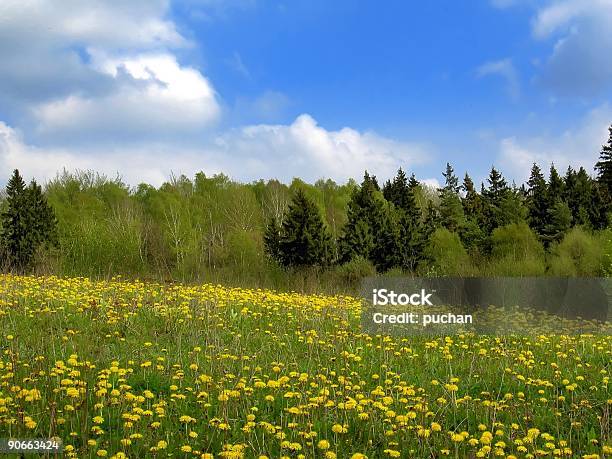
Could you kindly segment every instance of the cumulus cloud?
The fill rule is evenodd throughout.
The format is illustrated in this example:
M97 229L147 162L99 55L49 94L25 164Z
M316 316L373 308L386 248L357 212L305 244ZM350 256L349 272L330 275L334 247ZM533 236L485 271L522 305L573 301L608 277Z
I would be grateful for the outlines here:
M0 102L14 101L21 102L41 101L65 96L75 91L84 94L96 94L113 89L113 80L89 67L86 48L95 48L113 51L127 51L158 50L170 47L186 46L187 42L177 30L173 22L165 18L169 6L167 0L3 0L0 4Z
M222 151L247 159L248 167L254 177L278 177L287 180L297 176L313 180L323 177L329 177L342 181L351 178L360 178L366 169L379 176L392 176L400 165L406 168L423 163L430 153L424 145L399 142L383 137L371 132L360 132L350 128L344 128L337 131L329 131L322 127L309 115L303 113L291 125L254 125L231 131L216 139L216 146Z
M343 182L349 178L360 178L365 170L381 177L391 177L401 165L405 170L425 162L431 155L426 146L395 141L370 132L360 132L346 127L334 132L319 126L311 116L303 114L289 125L253 125L230 130L219 135L204 145L182 145L175 143L151 143L105 148L103 153L97 146L84 150L38 148L24 142L18 132L0 122L0 164L6 172L17 167L27 175L32 175L43 181L52 178L59 169L91 169L111 175L119 174L129 183L134 185L142 181L160 185L172 172L190 175L201 169L208 174L223 172L236 179L248 181L261 178L278 178L287 182L296 177L312 181L325 177Z
M575 129L569 129L554 135L550 134L534 137L509 137L501 139L499 143L499 154L497 160L499 166L519 183L524 182L528 177L531 167L534 162L547 170L551 163L554 163L556 168L562 172L570 165L575 168L584 167L590 174L599 154L602 145L607 138L607 132L612 116L612 106L605 104L589 112Z
M518 73L511 59L506 58L501 60L486 62L477 69L477 76L481 78L487 76L496 75L501 77L505 80L506 86L506 90L509 96L514 100L518 99L520 95L520 86Z
M500 7L508 7L523 3L535 9L532 25L532 33L535 39L542 41L548 40L553 42L552 50L541 69L537 81L561 95L592 96L612 87L612 60L608 58L612 53L612 2L608 0L551 0L543 2L531 0L493 0L493 5Z
M171 54L143 55L125 58L111 58L92 52L96 68L113 78L116 82L114 90L102 96L88 97L77 94L72 94L63 99L42 104L34 108L38 133L50 137L68 136L73 140L80 137L91 140L93 136L111 136L115 139L173 136L181 136L191 132L197 132L218 119L220 111L215 92L208 80L195 69L188 67L181 67Z

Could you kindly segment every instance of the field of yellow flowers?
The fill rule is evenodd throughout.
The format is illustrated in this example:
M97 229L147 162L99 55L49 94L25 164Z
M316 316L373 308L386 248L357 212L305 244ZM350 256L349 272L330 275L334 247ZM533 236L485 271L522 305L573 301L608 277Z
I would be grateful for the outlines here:
M0 438L62 438L65 457L162 458L369 458L576 457L593 458L611 455L610 436L612 337L602 335L553 335L501 337L458 335L439 338L372 336L360 332L360 301L349 297L312 296L209 285L191 286L133 282L0 275Z

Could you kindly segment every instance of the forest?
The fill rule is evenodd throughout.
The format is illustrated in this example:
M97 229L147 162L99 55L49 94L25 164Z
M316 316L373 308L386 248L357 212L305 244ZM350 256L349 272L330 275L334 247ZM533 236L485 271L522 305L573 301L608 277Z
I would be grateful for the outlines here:
M3 269L70 276L105 278L116 276L169 281L208 282L302 290L347 290L363 277L377 273L429 275L500 276L609 276L612 272L612 128L592 172L582 168L560 171L553 165L533 165L528 182L519 186L505 179L502 172L493 167L486 182L478 186L467 173L460 178L449 163L443 173L444 182L439 190L422 183L401 169L383 184L366 171L360 183L351 180L341 185L326 179L310 184L296 178L288 185L275 180L239 183L222 174L207 176L201 172L192 177L174 176L158 188L144 183L132 188L118 178L110 178L91 171L63 172L42 187L32 181L28 186L16 170L2 197L1 241Z

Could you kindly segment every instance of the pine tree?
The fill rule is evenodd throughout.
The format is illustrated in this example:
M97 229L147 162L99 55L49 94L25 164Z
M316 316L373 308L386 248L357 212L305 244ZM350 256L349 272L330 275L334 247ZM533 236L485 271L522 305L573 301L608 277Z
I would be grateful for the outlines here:
M321 216L320 212L315 203L306 196L303 190L297 189L283 222L278 247L278 256L280 263L284 266L304 267L329 264L331 260L331 237Z
M383 195L386 200L394 204L396 208L408 209L413 205L412 198L409 194L408 179L402 168L399 168L397 173L392 182L387 181L383 189Z
M429 199L425 210L424 223L423 225L424 229L424 239L427 241L431 235L435 232L436 229L440 227L440 218L438 210L433 201Z
M373 216L376 211L376 190L373 182L366 170L362 185L354 189L347 207L347 222L344 228L339 242L340 262L347 262L357 256L361 256L367 259L371 259L371 253L374 246L374 225Z
M609 197L602 187L599 182L595 181L592 185L592 199L588 208L589 220L593 229L598 230L604 229L610 225L612 225L612 213L611 211L612 207Z
M399 228L395 213L389 203L381 199L376 201L376 208L373 214L377 224L373 227L374 243L371 253L371 261L379 272L384 272L399 265L400 261Z
M41 247L57 244L57 223L52 209L48 204L40 186L33 180L28 188L18 170L15 170L6 187L6 208L1 216L2 228L0 235L0 242L2 246L6 265L21 272L30 268L36 254Z
M483 248L486 237L485 231L486 225L486 218L485 218L483 197L478 193L470 176L466 172L461 189L462 188L464 195L462 202L465 218L465 223L460 233L461 240L468 251L474 252Z
M593 195L593 181L582 166L577 173L569 166L564 179L564 199L567 203L572 214L572 218L575 225L592 226L590 219L589 209L592 205Z
M43 245L54 246L58 246L57 220L52 208L48 203L42 191L41 186L37 184L35 180L32 180L28 188L26 189L26 193L29 205L28 205L31 215L31 221L30 226L33 237L34 243L37 247Z
M514 186L513 188L509 187L502 174L493 167L488 178L489 187L482 192L485 203L485 226L489 235L495 228L522 221L526 218L527 211L524 205L518 189Z
M426 242L425 231L421 217L421 212L416 202L415 196L420 185L414 174L412 174L402 201L403 206L397 209L399 228L399 261L400 267L409 271L414 271L423 256L423 252Z
M445 184L444 189L453 193L458 193L460 189L457 176L455 176L453 167L448 163L447 163L445 172L442 174L445 179Z
M280 262L280 249L281 227L278 223L276 217L272 216L268 224L265 229L264 236L264 248L266 255L271 259Z
M472 220L480 225L484 224L484 203L482 195L477 191L472 180L466 172L462 186L462 190L464 191L464 197L462 200L463 209L467 220Z
M548 190L546 181L542 172L538 165L534 163L531 170L531 174L528 183L527 197L526 200L527 204L529 225L538 235L543 235L545 227L547 223L549 203L548 200Z
M561 240L572 224L572 216L571 211L567 203L559 199L558 199L549 210L548 215L548 222L545 228L543 238L546 247L549 243Z
M555 167L554 164L551 164L548 187L548 199L549 205L553 205L559 200L563 200L564 192L565 192L563 180L560 176Z
M465 217L461 200L458 193L460 188L458 184L458 180L451 165L447 162L446 170L443 174L445 181L445 186L439 190L440 198L440 215L441 225L452 232L459 232L465 224Z
M609 136L607 144L602 146L599 161L596 163L595 168L598 172L597 179L603 191L608 195L609 199L612 199L612 124L609 128Z

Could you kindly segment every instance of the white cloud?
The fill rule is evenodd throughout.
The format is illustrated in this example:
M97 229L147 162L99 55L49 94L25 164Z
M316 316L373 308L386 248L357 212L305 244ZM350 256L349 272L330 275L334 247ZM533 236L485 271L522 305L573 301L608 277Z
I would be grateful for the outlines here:
M528 0L491 0L494 6L504 8L520 4L526 4L535 10L532 22L532 33L535 39L542 41L548 40L553 43L551 52L539 70L537 81L558 94L578 96L592 96L612 87L612 61L608 56L612 55L612 0L550 0L546 1Z
M283 179L288 180L295 176L313 180L323 177L330 177L337 180L343 181L351 177L356 178L361 177L365 169L378 176L387 177L393 175L399 166L406 168L424 162L428 155L427 148L423 145L400 142L383 137L371 132L360 132L347 127L337 131L329 131L322 127L309 115L303 113L291 125L255 125L232 131L217 139L217 146L228 153L248 158L248 166L254 176L269 177L278 176Z
M118 49L158 46L177 46L185 44L185 40L176 29L173 22L165 18L169 5L169 0L3 0L0 4L0 42L9 43L19 41L24 48L42 47L51 48L69 43Z
M498 163L501 169L519 183L526 181L533 162L538 163L546 172L552 162L562 174L569 165L575 168L583 166L591 175L593 166L596 162L602 145L607 140L607 130L612 119L612 107L606 104L589 112L576 128L567 130L556 135L549 134L536 137L507 137L499 141L499 148Z
M263 178L277 178L289 182L294 176L311 181L324 177L343 182L349 178L360 178L365 169L380 177L391 177L401 165L405 170L424 162L431 156L427 148L421 145L395 141L370 132L361 132L348 128L331 132L318 125L312 116L300 115L291 125L254 125L228 131L216 137L214 141L201 146L181 146L174 143L141 143L103 149L91 146L85 150L39 148L26 144L17 132L5 124L0 123L0 167L6 172L18 167L27 176L33 176L42 181L48 180L63 169L91 169L113 176L118 173L131 185L144 181L158 185L168 178L172 172L191 175L201 169L208 174L223 172L234 178L247 181Z
M511 59L502 59L502 60L487 62L480 66L477 70L477 76L482 77L494 75L498 75L504 79L506 83L506 89L509 96L514 100L518 99L520 95L520 85L517 71Z
M121 137L143 136L155 138L166 135L180 135L191 132L197 132L218 119L220 111L215 92L208 80L195 69L180 66L172 54L141 55L125 58L110 58L98 52L92 52L94 67L113 78L116 82L113 92L97 97L85 97L78 94L72 94L63 99L42 104L34 109L39 134L76 137L106 136Z

